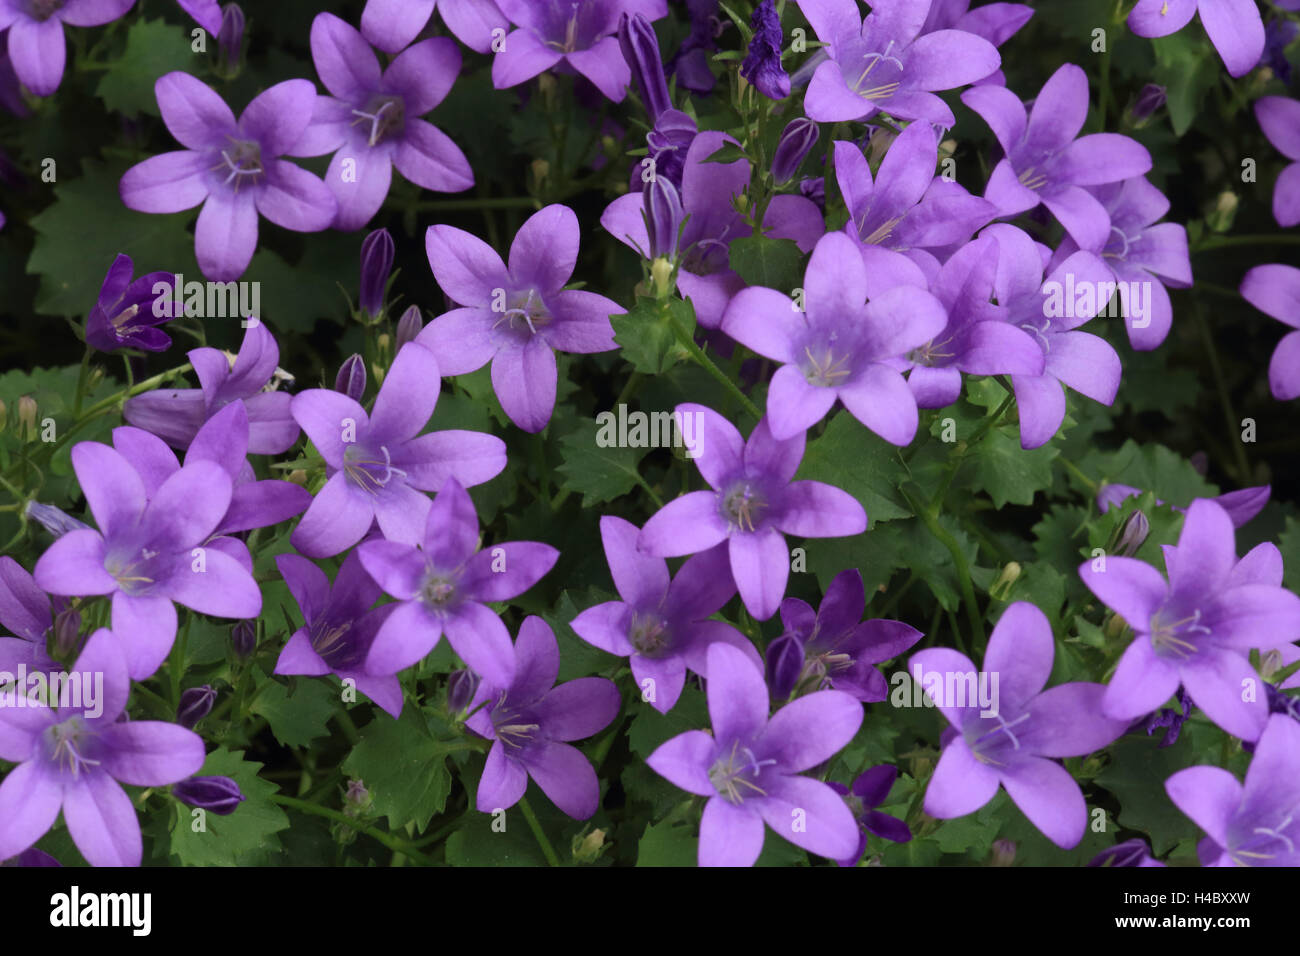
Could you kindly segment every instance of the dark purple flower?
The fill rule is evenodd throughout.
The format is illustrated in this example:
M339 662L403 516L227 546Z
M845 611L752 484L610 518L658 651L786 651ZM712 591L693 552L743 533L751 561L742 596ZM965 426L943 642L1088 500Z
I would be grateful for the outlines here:
M188 805L222 816L231 815L245 799L237 782L231 778L220 776L193 776L174 785L171 791L175 797Z
M1300 24L1275 16L1265 26L1266 42L1262 58L1285 85L1291 85L1291 65L1285 53L1286 49L1300 32Z
M685 0L690 22L690 32L669 64L669 72L675 76L678 87L702 94L710 94L716 82L709 65L709 54L717 48L716 40L730 22L719 18L719 0Z
M58 88L63 75L66 57L66 42L63 29L65 25L80 27L100 26L122 17L136 0L6 0L0 6L0 32L7 29L8 53L18 78L35 96L48 96Z
M866 849L868 834L899 843L911 842L912 834L905 822L875 809L887 799L897 777L897 768L890 766L878 766L866 771L855 779L851 788L831 780L828 785L845 800L859 826L858 846L855 852L838 861L841 867L853 866L860 860Z
M1190 714L1192 706L1192 702L1185 689L1180 687L1178 694L1179 709L1166 707L1150 714L1142 724L1142 728L1148 737L1152 736L1156 730L1165 729L1158 747L1169 747L1177 742L1182 726Z
M783 37L779 15L776 10L774 0L761 0L754 10L751 20L753 35L739 72L763 95L774 100L782 100L789 96L791 91L790 77L780 63Z
M171 274L163 272L150 273L132 281L133 260L125 254L119 254L107 273L98 298L87 319L85 332L87 344L103 352L110 352L122 348L133 348L156 352L166 351L171 345L170 337L155 327L170 320L170 294ZM154 291L157 284L167 284L168 291L161 294ZM167 304L160 307L156 304L161 300Z
M1085 865L1092 867L1162 867L1166 865L1152 857L1146 841L1139 838L1135 838L1116 845L1101 852Z

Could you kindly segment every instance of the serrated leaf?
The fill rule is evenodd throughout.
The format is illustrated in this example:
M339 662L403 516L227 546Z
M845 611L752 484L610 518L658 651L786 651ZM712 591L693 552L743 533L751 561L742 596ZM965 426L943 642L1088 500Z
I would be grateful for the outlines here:
M245 799L231 815L222 816L209 812L203 818L205 832L194 832L195 816L182 806L171 830L170 851L185 865L212 865L231 866L239 864L244 856L256 853L263 854L278 851L281 845L275 834L289 827L290 821L284 811L268 799L279 788L257 776L263 764L244 760L244 753L219 749L208 755L200 775L230 777L236 781Z
M397 830L412 821L421 832L434 815L443 811L451 788L451 778L446 766L446 748L430 735L427 724L418 710L407 705L398 721L382 713L360 731L360 740L341 767L345 772L361 780L372 795L374 809L387 816L390 829Z
M270 681L270 685L259 691L257 698L249 709L252 713L266 718L274 735L283 744L290 747L303 746L315 739L328 734L327 723L336 706L340 706L340 690L327 679L297 678L292 697L285 685L256 671L257 681Z
M661 374L689 354L680 343L672 323L674 318L688 333L693 333L696 323L694 309L690 301L678 298L659 300L640 296L632 309L625 313L612 315L610 319L616 343L621 347L623 356L638 371L653 375Z
M563 462L556 470L565 476L560 488L583 495L583 506L588 507L615 499L627 493L637 486L639 479L638 464L650 449L620 445L615 413L603 412L594 420L583 420L575 430L562 437L559 441Z
M797 476L802 479L818 480L842 489L853 495L863 505L871 524L910 516L910 511L897 489L907 476L907 469L899 457L897 448L872 433L845 411L833 417L822 435L809 443Z
M1051 488L1053 480L1052 460L1060 453L1051 443L1032 450L1021 449L1018 429L995 427L972 449L970 456L974 461L975 482L988 493L998 509L1009 503L1031 505L1037 492Z
M636 867L692 867L696 865L698 854L698 841L692 827L684 822L649 824L638 842Z
M730 266L748 285L765 287L780 291L788 295L795 289L802 286L803 276L801 265L803 254L794 240L757 236L743 236L730 243Z
M180 70L193 72L202 59L192 51L190 37L182 28L157 20L142 20L135 21L128 30L125 52L105 73L97 86L96 93L109 109L133 118L142 112L155 116L161 115L156 101L155 82L167 73Z

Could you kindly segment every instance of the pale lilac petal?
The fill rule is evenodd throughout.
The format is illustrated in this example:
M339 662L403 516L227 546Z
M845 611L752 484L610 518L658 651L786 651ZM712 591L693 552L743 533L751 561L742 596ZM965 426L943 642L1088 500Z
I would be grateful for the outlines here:
M1064 420L1066 405L1064 392L1058 380L1050 375L1033 376L1017 375L1012 378L1013 387L1020 416L1021 446L1025 449L1034 449L1046 444L1057 432Z
M273 673L283 675L322 676L330 673L331 669L315 650L305 627L295 632L280 653Z
M236 124L234 115L221 97L208 86L190 74L177 71L162 76L155 84L155 92L160 112L169 131L178 142L189 149L202 150L224 144L228 134L234 131Z
M474 487L492 479L504 469L506 462L505 443L496 436L463 430L450 429L420 436L402 446L400 453L394 455L393 464L406 472L406 483L419 490L438 492L448 478L454 477L464 488Z
M344 472L337 472L319 492L291 535L291 542L296 549L311 557L322 558L340 553L360 540L370 528L374 515L373 501L365 492L349 483Z
M668 590L670 582L668 567L662 558L650 556L637 549L637 542L640 531L636 526L621 518L613 516L603 516L600 521L600 531L607 562L617 590L623 600L634 606L656 605Z
M1086 755L1103 748L1124 734L1131 722L1126 719L1112 719L1105 717L1102 711L1102 700L1107 688L1099 683L1072 682L1052 688L1040 694L1030 702L1029 711L1031 715L1028 732L1021 736L1021 743L1039 755L1049 757L1070 757ZM986 660L985 669L991 673L995 670Z
M846 693L833 690L823 690L801 697L782 708L772 717L758 743L766 756L775 757L783 770L796 773L808 770L830 759L850 742L862 724L863 706Z
M638 547L645 553L659 557L672 557L700 552L712 547L728 537L729 529L721 513L717 493L712 491L698 491L689 493L669 502L647 521L638 539Z
M112 631L119 641L127 662L128 672L132 680L146 680L158 671L172 647L177 631L177 612L171 600L165 597L134 597L118 592L112 596Z
M481 813L491 813L512 807L525 795L529 776L523 766L506 755L506 747L499 741L495 741L489 753L477 788L476 807Z
M990 637L984 659L983 671L999 675L1000 711L1009 714L1017 712L1045 686L1052 670L1055 648L1051 627L1045 614L1036 606L1020 600L1007 607Z
M1069 849L1077 845L1082 838L1087 820L1087 810L1081 790L1071 775L1060 765L1042 758L1034 757L1010 766L1002 775L1002 782L1012 800L1041 832L1060 848Z
M737 476L743 467L745 452L745 443L735 426L713 410L705 406L692 403L682 403L674 411L680 421L694 421L695 445L695 463L705 481L714 489L721 490L723 485Z
M494 390L507 416L522 430L532 433L540 432L549 422L555 404L558 374L554 352L540 337L533 337L522 347L503 349L494 357L491 367L491 376Z
M424 188L439 192L460 192L474 186L474 173L463 152L450 137L428 122L416 119L408 120L405 135L393 154L393 163L406 179Z
M551 296L548 303L556 320L542 334L549 345L557 350L581 354L587 354L613 350L618 348L610 321L610 316L623 314L625 310L611 299L585 290L565 290Z
M501 51L496 54L492 67L492 78L494 87L499 90L509 88L524 82L551 68L563 58L561 53L546 45L530 31L515 29L504 38Z
M419 662L436 646L442 634L442 629L438 621L416 601L402 602L384 621L374 639L365 664L366 672L375 675L394 674Z
M631 72L622 54L617 36L605 36L589 49L568 53L565 58L568 64L593 83L605 97L615 103L622 102L631 79Z
M783 533L810 538L851 536L863 533L867 528L867 516L861 504L850 494L836 487L816 481L795 481L782 492L782 514L773 522Z
M1201 23L1232 77L1240 77L1251 71L1260 61L1266 42L1264 25L1257 4L1252 0L1209 0L1198 5Z
M466 602L448 616L443 626L448 640L453 648L469 667L494 686L509 686L515 672L515 657L507 630L497 615L481 604Z
M148 213L174 213L193 208L203 202L209 192L207 177L208 160L200 153L188 151L175 151L153 156L134 166L124 174L119 186L120 197L127 208Z
M824 418L836 401L837 392L836 388L812 385L796 365L788 364L778 368L770 383L767 400L767 419L773 435L778 441L789 439L805 432Z
M417 335L415 342L430 350L436 357L440 373L446 376L457 376L476 371L492 359L498 348L491 334L494 318L492 313L482 308L459 308L437 317Z
M62 787L59 777L37 762L22 763L9 773L0 784L0 852L6 860L29 848L47 832L57 819L63 798Z
M552 689L537 707L537 717L552 738L561 741L581 740L596 734L610 724L617 714L621 703L621 697L616 686L606 678L586 677L567 682Z
M203 571L197 574L194 562L179 569L168 583L168 595L177 602L196 611L218 617L238 619L255 619L262 611L261 591L253 577L232 557L215 548L205 548L203 552Z
M298 232L319 232L329 227L337 215L338 204L333 193L320 179L294 164L281 159L269 164L263 188L257 193L256 208L259 213L274 224Z
M809 852L828 859L841 860L851 856L859 844L858 824L843 798L823 782L799 776L785 776L773 783L767 797L758 801L759 809L768 826L781 837ZM861 705L854 701L854 706L860 713Z
M892 444L903 446L910 444L915 435L919 421L917 402L906 382L898 371L882 364L872 363L839 390L839 398L852 415L865 426Z
M435 278L442 290L455 302L464 306L490 307L496 289L504 289L509 282L505 264L491 247L472 234L450 226L434 225L426 231L426 253Z
M706 802L701 821L698 858L699 867L748 867L753 865L761 853L764 839L764 822L758 812L747 808L734 806L718 795Z
M1193 701L1212 722L1231 735L1249 741L1257 740L1268 719L1269 707L1261 686L1262 682L1244 655L1226 650L1217 650L1197 655L1180 669L1183 686ZM1252 686L1256 688L1253 701L1243 700L1246 689Z
M939 819L950 819L967 815L981 808L993 798L998 789L999 778L988 766L978 761L962 737L955 737L945 747L927 787L924 803L924 812Z
M171 784L198 773L204 762L204 746L202 738L192 731L178 725L156 721L128 721L116 723L105 729L100 738L104 748L101 760L102 769L120 782L138 786L158 786Z
M627 604L620 602L604 602L583 611L569 623L576 634L590 644L617 656L626 657L636 652L627 635L631 612Z
M729 539L729 554L733 578L746 609L756 620L766 620L776 612L785 593L790 571L790 555L783 535L774 528L768 527L755 532L733 534Z
M86 596L112 593L118 589L118 582L104 569L105 541L99 533L91 529L80 529L68 533L55 540L38 560L33 572L33 577L40 588L48 593L71 596Z
M409 45L424 28L433 12L436 0L368 0L362 13L361 30L366 40L388 53L397 53ZM444 7L457 5L444 3Z
M139 866L142 858L142 838L134 806L119 784L103 771L92 769L64 785L63 814L69 832L82 856L93 866Z
M1222 768L1207 766L1194 766L1174 773L1165 782L1166 792L1175 805L1221 846L1229 846L1228 829L1244 796L1242 784L1228 771Z
M599 783L594 769L583 753L567 743L549 742L528 750L526 758L526 766L529 774L552 802L563 812L576 820L586 820L594 814L599 804Z
M238 280L247 268L256 249L258 236L258 215L255 192L249 191L237 194L227 190L209 196L198 217L196 228L196 255L202 272L209 280L221 282Z
M1148 638L1140 634L1122 655L1102 700L1103 712L1109 719L1132 720L1156 710L1175 693L1181 682L1178 670L1155 653Z
M677 787L699 796L712 796L717 792L709 777L708 771L714 757L717 746L713 738L702 730L691 730L676 736L661 744L645 761L655 771Z
M707 702L715 739L722 746L736 740L747 741L763 729L768 719L768 694L762 671L740 650L723 643L716 643L710 646L707 654L709 677L707 692Z

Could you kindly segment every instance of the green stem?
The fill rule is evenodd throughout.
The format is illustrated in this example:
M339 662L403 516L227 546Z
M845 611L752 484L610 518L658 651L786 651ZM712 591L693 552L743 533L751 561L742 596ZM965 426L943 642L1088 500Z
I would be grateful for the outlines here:
M938 522L934 507L926 508L920 506L905 489L899 490L913 511L922 521L935 539L945 546L951 555L958 578L963 604L966 609L971 629L972 638L983 644L985 637L984 625L976 601L968 562L955 538Z
M298 811L326 818L346 825L371 837L389 849L402 854L421 866L434 866L433 861L402 841L371 826L361 823L341 812L299 799L278 794L273 794L268 798L273 802Z
M1207 352L1207 356L1228 426L1229 444L1233 447L1238 473L1235 477L1241 486L1249 483L1250 467L1239 432L1239 421L1233 408L1209 325L1201 311L1198 307L1195 311L1198 327Z
M1056 461L1063 465L1066 469L1085 485L1094 495L1100 490L1100 483L1091 479L1084 473L1072 462L1062 456L1057 456Z
M529 803L526 797L522 797L519 804L527 822L535 837L550 867L561 867L560 861Z
M762 419L762 413L744 393L707 355L695 342L692 336L670 310L668 317L679 343L689 352L693 359L721 384L740 404L744 411L757 420Z

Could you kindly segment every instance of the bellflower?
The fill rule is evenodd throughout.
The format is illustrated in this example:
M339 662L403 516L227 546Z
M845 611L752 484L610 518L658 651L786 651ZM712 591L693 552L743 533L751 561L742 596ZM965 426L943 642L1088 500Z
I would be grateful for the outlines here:
M987 77L999 68L1001 60L996 48L984 38L959 30L942 30L920 35L930 9L930 0L889 0L875 4L863 20L856 0L799 0L799 5L819 39L828 46L829 59L821 63L811 77L805 97L805 113L818 122L865 120L880 111L903 120L923 119L947 129L956 125L952 111L934 92L964 86Z
M57 539L38 560L33 576L38 586L52 595L112 596L112 629L123 650L131 680L145 680L156 671L172 647L178 625L174 601L203 614L238 619L257 618L262 608L261 592L251 574L239 561L216 547L203 547L230 508L232 481L220 465L204 460L190 462L167 477L150 495L147 482L118 450L96 442L80 442L72 448L71 459L77 479L99 530L76 530Z
M692 299L699 324L706 329L718 329L729 300L746 285L730 267L729 242L753 232L733 206L733 199L748 189L751 173L749 163L743 159L724 164L705 162L725 144L736 142L721 132L705 131L694 138L687 152L682 176L681 199L687 219L681 238L682 259L676 278L681 295ZM778 195L773 198L764 216L765 235L794 240L802 251L809 252L825 230L823 216L814 203L802 196ZM630 193L611 202L601 217L601 225L615 238L639 252L650 248L645 226L643 198L640 193Z
M1259 62L1264 49L1265 33L1262 19L1255 0L1140 0L1128 15L1127 24L1136 36L1151 38L1163 37L1179 31L1199 12L1201 23L1231 76L1239 78L1254 68Z
M514 659L505 625L486 604L515 598L536 584L554 565L560 553L551 546L535 542L507 542L479 551L479 524L471 498L455 478L449 478L435 497L415 546L402 540L366 541L358 549L362 565L382 589L400 602L378 631L365 662L370 672L392 674L416 663L432 651L444 633L459 656L484 679L502 687L512 680Z
M223 282L239 279L249 265L257 246L259 215L282 227L299 232L318 232L330 226L337 212L337 202L325 184L304 169L278 157L292 155L312 119L312 108L317 95L310 81L289 80L268 88L251 101L238 121L221 97L198 79L181 71L162 76L155 85L158 106L169 131L185 149L155 156L127 170L120 183L121 200L128 208L147 213L175 213L203 204L197 221L195 251L201 270L209 280Z
M1265 697L1243 701L1245 681L1261 683L1247 656L1251 648L1265 649L1290 642L1300 636L1300 597L1257 576L1259 563L1282 565L1279 553L1262 545L1240 562L1236 560L1233 525L1223 507L1202 498L1189 506L1177 546L1165 550L1168 580L1148 564L1131 558L1107 557L1102 570L1087 562L1079 568L1083 582L1133 629L1136 638L1122 656L1102 701L1106 715L1133 720L1158 708L1182 685L1207 717L1226 732L1249 742L1257 739L1269 714Z
M536 615L525 618L512 651L509 670L513 678L499 682L485 675L470 705L471 715L465 725L480 736L493 741L477 788L476 808L485 814L514 806L525 794L529 776L564 814L578 820L590 819L599 805L600 783L587 757L568 742L593 736L613 721L620 707L620 694L612 681L595 677L581 678L556 686L560 661L559 647L551 628Z
M721 326L724 332L752 350L782 364L773 377L768 396L768 423L775 441L791 440L822 419L839 399L856 419L894 445L907 445L915 435L918 422L917 404L900 372L886 363L934 338L944 327L946 318L941 303L925 289L902 284L875 294L874 278L853 241L842 233L830 233L817 243L805 273L803 311L785 293L754 286L738 293L728 307Z
M832 781L828 782L828 786L841 796L852 812L859 826L858 847L852 854L838 861L841 867L854 866L862 857L866 849L868 834L894 842L903 843L910 842L912 835L905 822L875 809L886 800L897 778L897 768L890 766L878 766L866 771L857 777L851 787Z
M868 519L860 503L845 491L817 481L791 481L804 454L805 435L801 432L784 441L773 438L767 418L758 422L747 443L733 425L712 409L693 404L678 405L676 415L693 417L699 434L695 463L711 490L690 492L664 505L642 528L637 547L650 556L669 557L698 553L727 541L731 576L750 615L762 621L774 615L784 594L790 570L790 558L783 534L814 538L850 536L865 532Z
M1136 141L1120 134L1102 133L1078 136L1087 116L1089 100L1087 76L1078 65L1064 63L1042 87L1028 115L1020 99L1005 87L985 86L965 91L961 100L987 122L1006 154L993 170L984 196L998 207L1002 217L1030 211L1041 203L1057 218L1082 249L1096 252L1106 244L1110 228L1109 218L1100 201L1083 187L1118 182L1147 173L1153 166L1149 152Z
M99 26L120 18L134 5L134 0L5 0L0 5L0 32L7 29L8 53L18 79L36 96L47 96L55 92L62 79L66 58L66 43L63 26L88 27Z
M135 807L120 784L153 787L175 783L195 774L204 764L203 740L182 726L155 721L121 720L130 690L128 669L116 636L103 628L90 637L70 675L86 686L103 687L93 711L69 706L66 699L15 706L14 691L0 695L0 758L18 764L0 784L0 860L26 850L49 830L62 810L70 836L86 860L94 866L139 866L142 858L142 840Z
M368 42L390 54L396 54L408 47L425 28L436 6L445 25L464 44L479 53L491 51L494 30L500 29L502 38L510 25L492 0L367 0L361 19L361 31Z
M1220 767L1196 766L1177 772L1166 780L1165 789L1174 804L1208 834L1197 848L1203 866L1300 866L1300 724L1282 715L1271 716L1261 734L1243 785L1232 773Z
M861 620L865 610L865 592L860 572L852 567L839 573L831 582L817 611L799 598L785 598L779 610L787 633L797 639L803 651L803 664L795 692L832 688L846 692L863 703L884 701L889 693L886 679L873 665L893 659L916 644L923 636L921 632L902 622L890 620Z
M755 8L751 18L753 33L745 58L739 72L762 94L770 99L781 100L789 96L791 91L790 78L781 63L781 55L783 35L779 16L775 8L774 0L762 0Z
M409 181L436 192L460 192L474 185L474 173L460 148L441 130L419 117L434 109L448 94L461 68L461 53L452 40L434 37L407 48L384 70L374 52L356 29L331 13L319 13L313 21L311 33L312 57L322 81L332 96L318 97L310 126L295 147L298 155L317 155L334 152L324 181L337 201L336 229L353 230L365 225L380 208L389 191L393 166Z
M637 551L638 528L615 516L605 516L599 521L604 551L621 600L602 603L581 612L572 622L573 630L586 641L616 656L628 657L634 679L654 708L665 714L678 702L688 669L707 678L707 650L714 642L725 642L742 650L758 665L759 658L751 642L733 626L723 621L708 620L735 594L725 549L716 546L689 559L671 581L666 561Z
M668 740L646 759L650 767L675 785L692 794L708 798L701 823L698 861L701 866L751 866L759 858L764 840L764 822L785 839L807 851L836 861L849 857L859 845L858 823L839 793L826 784L800 774L830 759L853 739L863 720L862 704L838 690L820 691L798 699L768 718L768 695L761 672L747 656L728 644L714 644L708 651L707 701L713 733L693 729Z
M402 687L394 671L382 672L369 669L367 657L379 628L396 609L394 604L370 610L383 591L364 569L358 550L354 550L345 558L332 585L323 571L313 563L297 555L285 554L277 556L276 565L303 615L304 626L295 631L280 653L274 674L320 676L333 673L341 679L354 681L355 687L396 720L403 707Z
M425 247L435 279L450 299L462 306L432 321L415 340L437 355L441 373L451 376L471 373L491 361L492 384L504 411L517 426L530 433L540 432L549 422L555 403L558 375L554 350L592 354L617 349L608 316L625 311L610 299L589 291L564 289L576 265L580 233L577 216L570 208L555 203L533 214L520 228L511 244L508 266L490 246L468 232L444 224L428 227Z
M994 797L1000 784L1031 822L1052 842L1067 850L1081 841L1087 821L1086 806L1077 781L1055 759L1089 754L1108 745L1124 733L1129 723L1102 715L1100 703L1106 688L1098 683L1073 682L1042 690L1052 671L1055 649L1051 626L1042 611L1027 602L1016 602L1007 607L989 639L982 674L962 653L948 648L930 648L911 656L910 667L943 680L921 682L952 727L925 794L924 812L943 820L972 814ZM981 709L982 701L972 699L977 682L998 681L992 708ZM951 697L943 691L944 685L957 691ZM960 689L972 688L969 696Z
M1035 11L1030 7L1019 3L996 2L988 3L971 10L969 0L933 0L922 31L923 35L942 29L953 29L963 31L984 38L996 47L1000 47L1026 24ZM977 81L977 85L993 84L1005 86L1005 79L1000 69Z
M504 38L491 68L495 89L504 89L518 85L561 63L587 78L612 102L621 102L631 78L629 65L624 59L616 34L622 14L641 14L651 22L667 16L666 0L495 0L501 12L518 27Z
M1269 368L1269 385L1274 397L1284 402L1300 396L1300 269L1293 266L1278 264L1267 264L1252 268L1243 279L1239 292L1251 305L1295 330L1284 335L1274 351Z
M298 440L299 429L290 412L291 395L275 390L279 350L272 333L260 322L251 321L233 364L222 350L206 347L191 350L187 356L200 382L201 389L156 389L128 399L122 412L128 423L157 435L178 451L188 448L203 424L232 402L242 402L247 412L249 427L248 452L254 454L282 454Z
M159 315L154 305L159 296L153 292L156 283L171 283L171 274L163 272L150 273L132 281L134 264L126 254L119 254L108 271L97 300L87 319L85 333L87 344L103 352L110 352L122 348L132 348L156 352L166 351L171 345L170 337L155 327L171 319L169 314Z
M363 538L375 520L388 539L413 544L420 540L431 505L425 491L438 491L450 477L470 487L494 478L506 466L505 444L495 436L455 429L419 435L434 413L441 381L438 364L430 351L416 342L403 346L384 380L369 414L351 397L329 389L311 389L294 396L290 410L326 462L329 477L293 533L292 543L301 553L318 558L338 554Z
M1265 135L1271 144L1291 162L1280 173L1275 186L1272 206L1274 217L1280 226L1289 227L1300 224L1300 101L1279 96L1266 96L1256 100L1254 104L1255 115Z

